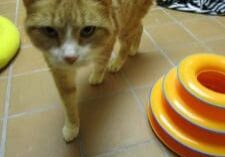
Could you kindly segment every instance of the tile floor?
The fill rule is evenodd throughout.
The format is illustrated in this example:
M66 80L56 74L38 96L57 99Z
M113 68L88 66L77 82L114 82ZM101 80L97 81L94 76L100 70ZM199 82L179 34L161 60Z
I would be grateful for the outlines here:
M65 144L61 135L61 128L63 124L63 114L59 96L48 69L42 57L41 53L31 45L29 39L24 31L22 23L25 16L25 12L22 4L22 0L0 0L0 14L9 18L17 25L22 35L22 45L19 54L10 67L0 73L0 133L1 143L0 156L5 157L157 157L176 156L168 150L159 142L150 129L146 116L146 106L148 102L148 92L154 81L176 64L183 58L188 55L198 52L203 52L216 53L225 55L225 22L224 17L211 17L200 15L177 12L156 7L151 10L144 20L145 30L142 39L142 43L138 55L128 60L122 71L115 75L109 74L104 84L97 87L92 87L88 85L87 80L89 69L85 68L81 71L78 79L79 97L80 112L81 118L81 130L79 138L74 142L70 144Z

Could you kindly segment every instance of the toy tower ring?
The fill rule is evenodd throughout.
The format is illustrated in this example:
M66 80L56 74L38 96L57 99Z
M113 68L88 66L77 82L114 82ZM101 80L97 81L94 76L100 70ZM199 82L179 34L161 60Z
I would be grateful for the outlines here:
M173 151L177 153L178 155L186 157L201 157L216 156L225 157L225 57L212 54L197 54L185 58L177 67L173 69L166 75L156 82L152 89L150 99L148 110L148 115L150 123L154 131L160 140Z

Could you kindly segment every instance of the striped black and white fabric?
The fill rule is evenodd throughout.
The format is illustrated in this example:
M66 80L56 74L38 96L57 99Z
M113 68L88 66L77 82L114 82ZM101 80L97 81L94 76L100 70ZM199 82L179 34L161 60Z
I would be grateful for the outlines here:
M206 14L215 15L225 15L225 0L157 0L159 6L167 7L167 8L184 11L194 12Z

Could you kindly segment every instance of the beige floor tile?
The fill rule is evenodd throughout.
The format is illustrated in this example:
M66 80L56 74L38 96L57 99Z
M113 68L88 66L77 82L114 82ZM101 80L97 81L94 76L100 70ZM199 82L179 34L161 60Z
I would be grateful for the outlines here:
M148 108L147 108L149 104L150 99L151 87L147 87L143 89L136 89L135 91L138 96L143 104L144 104L146 108L146 112L148 112ZM153 139L154 146L161 149L164 153L165 155L166 153L168 157L179 157L172 152L164 145L162 144L153 132L152 131L153 136L152 141ZM155 84L151 85L154 86L154 85ZM155 155L151 156L154 157L154 156Z
M13 114L22 112L26 112L31 110L44 108L51 105L60 104L61 102L60 98L57 91L51 75L50 72L38 72L40 73L35 73L31 75L27 75L16 77L13 78L12 83L11 105L10 108L10 115Z
M192 43L181 45L176 45L168 46L164 48L163 48L165 52L172 60L174 62L177 64L184 58L188 56L189 55L197 53L205 53L210 52L203 46L205 45L200 45L199 43L195 42L193 43Z
M23 25L21 25L20 24L19 29L21 36L21 42L22 46L32 45L31 44L31 43L30 39L27 34Z
M100 85L93 86L88 83L88 79L92 69L91 68L90 66L86 68L82 68L78 73L77 83L78 85L78 97L79 101L86 101L86 100L98 97L102 97L116 92L123 91L128 89L128 87L125 82L122 78L119 73L115 74L106 73L106 76L104 82Z
M163 9L177 20L180 21L184 21L196 19L208 18L208 16L200 14L191 13L179 11L177 11L169 9Z
M9 76L8 75L8 66L6 69L0 70L0 78L5 77Z
M63 139L61 133L62 128L64 119L63 115L63 111L58 109L54 109L49 111L41 113L37 113L32 115L30 115L9 119L7 139L6 152L6 157L79 157L79 147L78 140L70 144L66 144Z
M150 9L153 10L161 9L161 7L159 6L154 2Z
M0 3L1 4L3 4L15 2L15 0L1 0Z
M151 28L147 28L147 30L149 33L160 46L162 47L170 45L175 45L188 43L195 42L195 39L189 34L180 26L179 25L174 23L169 23L171 24L159 25L154 26L156 27Z
M216 40L204 43L211 48L212 48L213 52L217 54L224 55L225 55L225 39L220 39L222 40Z
M149 38L146 34L147 33L143 33L141 40L140 46L138 52L139 53L146 53L154 51L158 50L157 49L154 44Z
M149 11L147 15L145 17L143 21L143 24L148 27L151 27L157 25L162 25L167 23L174 22L173 20L160 9L156 9L156 10Z
M134 97L129 93L121 93L113 96L87 102L81 104L81 113L80 111L81 119L81 135L83 142L85 151L88 156L94 155L112 150L118 149L120 147L141 142L151 138L152 135L148 123L144 119L144 115L138 109L135 103L136 103Z
M4 109L6 93L7 89L6 91L7 85L7 79L3 79L1 80L0 78L0 118L2 118L2 117L4 113L3 114Z
M218 16L216 17L218 21L219 20L225 27L225 20L224 16Z
M121 73L113 74L108 73L106 74L106 78L102 85L94 86L90 86L88 82L88 78L91 71L91 68L87 67L88 68L82 68L78 74L78 88L79 100L83 101L84 100L92 98L99 97L120 91L128 90L127 89L127 85L123 78L122 80ZM155 51L156 49L154 45L148 38L146 34L143 34L140 47L138 51L138 55L140 52L140 54L148 52ZM119 48L118 44L115 49L115 51L118 51L118 46ZM136 57L131 57L134 58Z
M141 38L141 42L138 50L138 53L144 53L153 51L157 50L157 49L154 44L149 38L144 31ZM117 41L114 47L115 47L114 50L114 52L119 52L119 50L120 46L118 41Z
M148 110L147 106L149 105L149 101L150 97L151 87L145 87L147 88L140 89L136 89L135 91L138 96L143 104L144 104L146 108L146 113ZM167 154L167 157L179 157L172 152L164 145L163 145L155 135L152 131L153 138L152 139L155 147L162 149L162 152L163 150L164 154ZM153 157L155 157L154 153L152 156ZM152 87L154 85L153 83Z
M46 63L43 57L42 52L33 47L28 47L30 48L22 48L20 52L15 60L14 64L13 75L24 73L29 73L36 70L42 69L46 69L48 68Z
M170 65L168 61L160 55L160 53L145 33L144 33L142 37L141 46L140 44L139 52L136 56L129 58L128 59L124 66L122 70L125 74L127 78L133 86L138 87L136 86L150 85L152 81L161 75L161 72L170 67Z
M147 111L147 107L149 104L150 98L151 86L155 85L154 84L154 81L152 85L148 85L150 86L145 88L139 89L135 89L135 91L142 103L145 107Z
M129 148L126 150L121 151L120 153L116 153L111 155L106 156L109 157L164 157L164 153L163 152L157 144L153 141L150 142L145 144L142 144L133 148Z
M142 86L151 85L153 81L159 78L163 74L171 68L171 66L167 60L163 57L162 56L159 51L151 51L153 52L145 53L141 53L134 57L128 60L126 64L125 65L123 70L127 78L128 79L132 86L137 87Z
M205 41L216 38L220 38L224 37L225 31L225 27L223 27L213 20L209 18L203 18L198 20L188 21L184 22L184 24L196 37L202 41Z
M0 15L6 17L12 21L13 23L14 21L15 15L16 5L16 1L11 1L7 3L0 3Z
M165 145L164 145L162 141L160 141L160 140L156 135L155 133L152 139L153 142L155 146L161 149L161 151L165 152L164 153L164 156L169 157L180 157L178 155L174 153Z
M166 153L167 157L180 157L178 155L170 150L164 146L164 149L163 150L165 155Z

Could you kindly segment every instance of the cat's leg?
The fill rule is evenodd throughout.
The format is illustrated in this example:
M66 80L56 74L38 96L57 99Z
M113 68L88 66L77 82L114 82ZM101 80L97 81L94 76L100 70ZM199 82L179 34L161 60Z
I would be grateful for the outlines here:
M141 24L136 30L132 39L131 45L129 53L129 56L135 56L137 54L139 46L140 46L141 39L143 31L143 27Z
M76 103L76 88L75 79L76 71L71 69L52 69L52 71L56 85L58 89L64 104L65 118L65 123L62 132L63 132L63 136L65 141L68 142L72 141L78 135L79 131L79 127L80 125L78 107Z
M91 73L89 77L89 83L92 85L96 85L101 84L104 80L105 74L109 60L113 50L114 45L116 38L114 37L107 43L107 47L98 54L93 60L93 68Z
M101 84L104 80L106 70L106 66L108 62L108 59L103 59L99 60L96 60L94 63L92 71L89 77L89 83L92 85L96 85Z
M118 72L122 67L126 60L128 55L133 56L136 54L139 46L143 29L142 25L139 25L139 26L129 32L125 33L123 33L120 35L119 36L120 45L120 49L119 53L116 53L116 55L112 57L108 65L108 71L113 72Z

